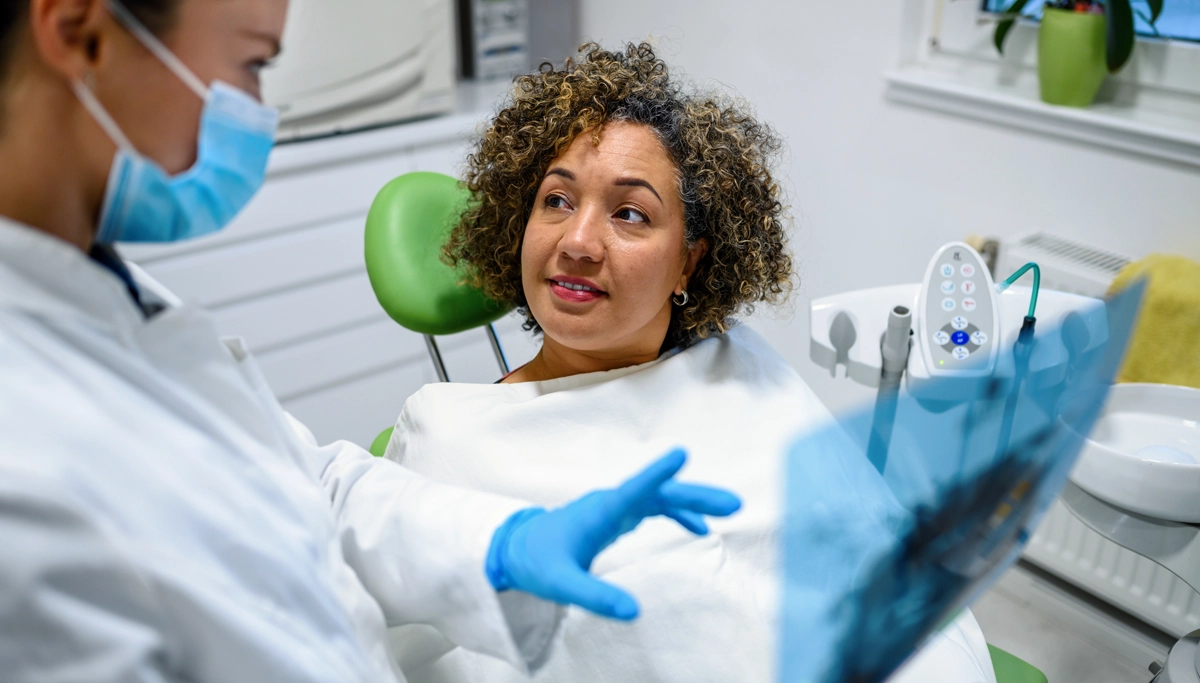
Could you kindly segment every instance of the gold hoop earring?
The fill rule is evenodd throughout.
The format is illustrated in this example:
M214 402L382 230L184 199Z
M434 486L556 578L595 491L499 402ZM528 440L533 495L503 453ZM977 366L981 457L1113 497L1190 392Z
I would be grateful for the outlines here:
M680 306L684 306L688 303L689 299L689 295L687 290L683 290L681 295L682 297L682 301L676 297L672 297L672 301L675 305Z

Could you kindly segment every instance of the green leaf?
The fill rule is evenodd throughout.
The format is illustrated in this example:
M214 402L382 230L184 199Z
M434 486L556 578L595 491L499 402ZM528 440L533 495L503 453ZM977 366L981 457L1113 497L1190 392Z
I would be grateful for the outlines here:
M1147 0L1147 4L1149 5L1151 11L1151 15L1149 23L1154 24L1161 14L1163 7L1163 0Z
M1015 0L1011 6L1005 11L1004 16L1009 17L1005 19L998 24L994 34L994 43L999 53L1003 55L1003 46L1009 33L1017 20L1019 19L1024 8L1028 3L1029 0Z
M1111 73L1116 73L1125 65L1132 53L1135 40L1135 32L1133 12L1129 0L1108 0L1106 21L1107 25L1106 44L1106 56L1108 68Z

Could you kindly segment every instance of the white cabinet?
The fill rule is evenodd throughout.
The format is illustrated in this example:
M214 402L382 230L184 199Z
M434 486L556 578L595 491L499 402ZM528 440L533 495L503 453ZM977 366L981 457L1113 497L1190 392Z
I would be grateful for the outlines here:
M292 0L283 37L283 52L277 61L262 72L263 90L267 102L281 109L280 138L289 140L357 129L451 111L455 104L455 0Z

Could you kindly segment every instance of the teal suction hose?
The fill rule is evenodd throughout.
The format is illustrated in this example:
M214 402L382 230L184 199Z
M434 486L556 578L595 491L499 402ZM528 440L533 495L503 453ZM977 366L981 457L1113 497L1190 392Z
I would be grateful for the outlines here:
M1027 272L1032 269L1033 273L1033 280L1032 291L1027 316L1029 318L1036 318L1035 314L1040 287L1040 268L1037 263L1029 262L1016 271L997 287L997 293L1001 293Z

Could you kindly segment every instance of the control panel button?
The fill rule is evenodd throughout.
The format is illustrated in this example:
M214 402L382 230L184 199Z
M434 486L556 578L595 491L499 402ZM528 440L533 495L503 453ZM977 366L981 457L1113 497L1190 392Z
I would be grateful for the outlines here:
M958 346L965 346L970 340L970 336L964 331L959 330L953 333L950 338L953 343Z
M950 341L950 336L944 331L938 330L933 336L934 341L936 345L941 346L948 344Z
M961 316L957 316L952 319L950 323L953 328L957 330L964 330L968 327L969 321L965 317Z
M944 280L941 284L941 291L946 294L950 294L954 292L956 288L955 283L951 280Z
M970 280L966 280L961 283L961 289L964 294L969 295L974 295L976 288L976 284Z
M971 336L972 342L978 346L982 346L987 343L988 339L988 335L984 332L980 330L976 330Z
M956 309L957 303L955 299L951 297L948 297L942 300L942 306L943 310L948 312Z
M963 360L967 359L970 355L970 351L966 348L962 346L958 346L953 349L952 353L953 357L957 360Z
M967 312L971 312L975 310L977 306L977 302L972 298L963 298L962 304L963 310Z
M970 278L974 276L976 270L974 265L970 264L963 264L960 269L962 276L966 278Z
M955 270L953 265L949 264L943 264L940 269L941 274L945 278L950 278L955 274Z

